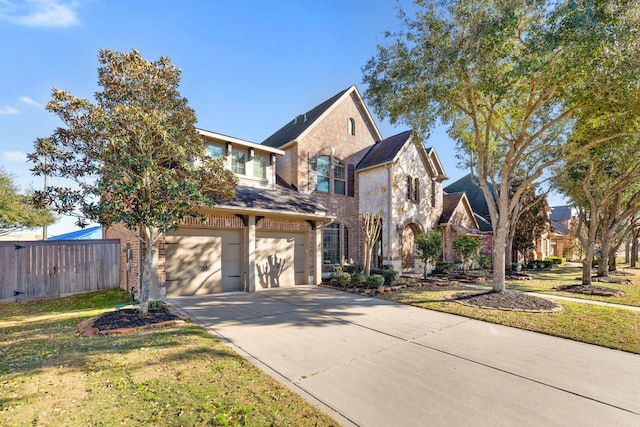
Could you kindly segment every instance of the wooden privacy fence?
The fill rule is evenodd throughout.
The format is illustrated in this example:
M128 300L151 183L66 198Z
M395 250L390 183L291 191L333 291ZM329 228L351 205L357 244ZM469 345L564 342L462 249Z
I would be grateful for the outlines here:
M0 242L0 301L32 299L61 296L97 290L119 287L119 259L120 244L119 240L62 240L60 241L34 241Z

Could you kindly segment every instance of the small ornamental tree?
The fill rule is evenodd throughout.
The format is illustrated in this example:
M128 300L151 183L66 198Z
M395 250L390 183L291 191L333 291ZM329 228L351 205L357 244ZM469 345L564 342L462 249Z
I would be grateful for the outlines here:
M13 232L40 227L54 223L55 219L49 209L36 207L31 201L31 196L20 194L11 176L0 169L0 235L4 235Z
M366 276L370 276L372 252L375 244L378 239L379 239L381 231L382 221L380 214L376 215L370 212L362 212L360 215L360 221L363 233L364 243L363 268L363 272Z
M423 277L427 278L427 265L433 262L442 252L443 241L442 234L438 232L430 232L426 233L422 233L417 235L415 239L415 248L423 263Z
M95 103L56 88L46 110L59 115L65 126L56 129L50 137L38 139L30 159L35 164L32 170L36 175L44 174L72 180L77 186L51 186L35 195L35 201L51 206L57 212L76 216L81 227L88 219L107 226L120 223L137 233L143 248L141 287L139 297L142 311L147 313L153 264L157 253L157 241L168 230L176 229L180 220L189 216L200 216L199 209L214 206L217 201L234 197L236 178L220 161L207 155L203 139L194 126L196 119L195 113L178 91L180 72L165 56L154 62L146 61L135 49L128 53L100 50L99 55L98 84L103 90L95 94Z
M474 237L470 236L462 236L453 240L453 248L456 253L461 257L463 264L463 271L467 271L471 264L478 256L480 250L482 246L482 242L478 239Z

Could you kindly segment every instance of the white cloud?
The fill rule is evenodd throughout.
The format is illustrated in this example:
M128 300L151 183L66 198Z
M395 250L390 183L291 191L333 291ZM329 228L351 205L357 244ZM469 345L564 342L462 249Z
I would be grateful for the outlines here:
M1 108L0 109L0 115L18 114L19 112L20 111L11 106L6 106Z
M27 105L36 107L40 108L44 108L44 106L38 102L29 97L25 96L23 96L18 99L21 101L21 102Z
M2 160L6 162L16 162L18 163L27 161L27 153L20 151L3 151L2 154Z
M77 3L60 0L0 0L0 16L16 23L27 26L38 27L66 27L78 25L79 21L76 13Z

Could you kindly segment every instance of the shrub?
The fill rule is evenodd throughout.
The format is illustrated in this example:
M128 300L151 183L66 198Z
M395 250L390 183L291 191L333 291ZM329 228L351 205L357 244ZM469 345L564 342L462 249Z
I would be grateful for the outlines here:
M522 264L518 263L512 263L511 266L511 270L514 271L518 272L522 270Z
M452 265L452 262L446 261L437 261L435 267L433 271L434 273L441 274L445 273L449 271Z
M367 279L367 277L364 273L360 272L358 272L351 275L351 280L352 284L356 286L360 286L366 283Z
M369 288L374 288L374 289L384 285L385 283L385 277L379 274L371 274L367 279L367 284Z
M554 263L552 260L545 260L541 262L546 269L551 269L553 267Z
M371 274L381 275L385 279L384 285L391 286L396 280L400 273L394 270L392 265L386 265L381 269L372 269Z
M343 271L352 275L363 271L362 266L361 264L349 264L351 265L346 265L342 266Z
M332 281L338 284L343 289L347 287L347 286L351 281L351 276L349 273L343 272L339 272L335 274L335 275L332 279Z
M491 257L482 255L484 256L482 256L479 257L478 262L481 269L488 269L492 268L492 261Z
M562 264L566 263L566 258L564 257L551 256L546 259L549 260L553 262L553 264Z

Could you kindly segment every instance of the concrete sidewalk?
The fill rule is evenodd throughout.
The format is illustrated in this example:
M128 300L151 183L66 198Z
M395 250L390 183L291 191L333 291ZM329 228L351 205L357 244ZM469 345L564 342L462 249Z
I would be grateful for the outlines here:
M242 355L324 410L343 425L378 426L469 426L640 426L640 356L470 319L318 287L307 286L248 293L172 298L169 302L230 344Z

